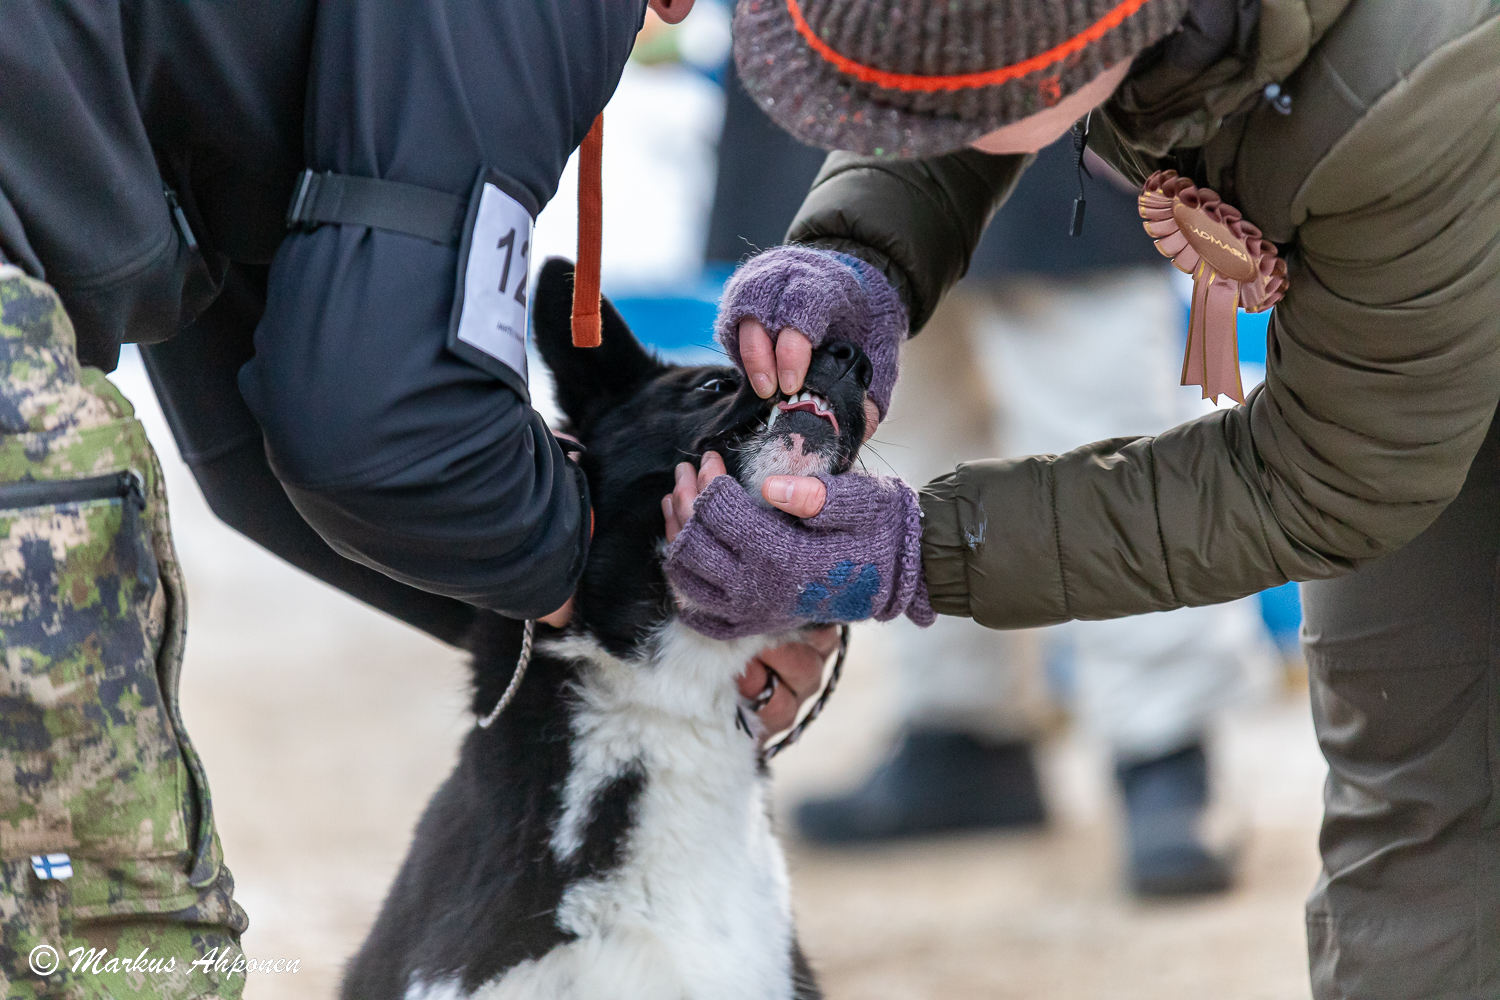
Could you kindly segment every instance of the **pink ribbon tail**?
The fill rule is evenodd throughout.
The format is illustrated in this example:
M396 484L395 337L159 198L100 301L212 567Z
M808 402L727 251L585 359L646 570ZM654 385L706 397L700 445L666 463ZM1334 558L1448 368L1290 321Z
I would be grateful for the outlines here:
M1200 262L1194 273L1194 282L1189 325L1181 382L1183 386L1206 386L1207 379L1203 322L1207 285L1206 273L1213 273L1207 262ZM1208 398L1205 390L1204 398Z
M1239 302L1239 283L1226 278L1204 261L1194 271L1194 288L1181 384L1201 386L1205 400L1225 394L1239 403L1245 402L1238 361L1236 327Z
M1237 403L1245 403L1238 358L1237 341L1237 315L1239 303L1239 283L1217 274L1208 290L1204 320L1206 382L1204 388L1206 395L1214 396L1215 403L1220 392L1226 394Z

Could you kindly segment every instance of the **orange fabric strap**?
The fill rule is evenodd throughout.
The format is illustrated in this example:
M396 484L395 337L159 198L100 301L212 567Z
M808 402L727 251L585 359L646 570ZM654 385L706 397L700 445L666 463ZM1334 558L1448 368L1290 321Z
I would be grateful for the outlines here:
M574 293L571 319L572 339L575 347L598 347L601 343L600 264L602 244L602 163L603 117L602 111L595 120L579 148L578 217L578 241L574 279Z

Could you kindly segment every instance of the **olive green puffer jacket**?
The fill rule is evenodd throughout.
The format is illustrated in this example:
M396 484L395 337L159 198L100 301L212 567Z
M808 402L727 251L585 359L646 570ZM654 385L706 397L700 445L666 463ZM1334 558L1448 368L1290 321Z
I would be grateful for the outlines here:
M968 462L923 490L925 568L934 609L1003 628L1122 616L1237 598L1283 582L1332 577L1399 548L1424 530L1458 493L1500 401L1500 0L1262 0L1257 43L1247 55L1228 55L1187 82L1149 69L1129 79L1107 106L1095 149L1137 182L1159 167L1173 167L1221 193L1284 249L1291 288L1271 317L1266 381L1241 407L1219 411L1161 435L1103 441L1060 456ZM854 252L882 268L904 294L918 329L946 289L962 275L981 228L1012 186L1026 159L966 152L905 164L831 154L788 237ZM1260 94L1273 81L1293 97L1291 114L1279 114Z

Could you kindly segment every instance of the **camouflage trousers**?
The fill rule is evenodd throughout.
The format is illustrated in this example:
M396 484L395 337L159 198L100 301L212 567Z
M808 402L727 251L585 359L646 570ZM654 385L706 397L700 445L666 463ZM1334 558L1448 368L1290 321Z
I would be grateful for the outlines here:
M146 998L240 997L245 980L219 960L237 949L247 919L233 899L233 883L214 830L208 786L177 709L177 690L185 633L184 589L170 534L161 468L130 405L98 370L79 366L71 324L51 287L0 264L0 680L0 996L7 998Z

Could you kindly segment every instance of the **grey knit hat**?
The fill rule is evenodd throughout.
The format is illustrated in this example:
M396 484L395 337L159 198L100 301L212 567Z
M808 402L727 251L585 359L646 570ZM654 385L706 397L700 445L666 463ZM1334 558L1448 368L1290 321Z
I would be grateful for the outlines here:
M930 157L958 149L1001 127L1054 105L1122 60L1128 60L1180 25L1191 0L739 0L734 22L735 58L746 90L775 121L802 141L820 147L895 158Z

